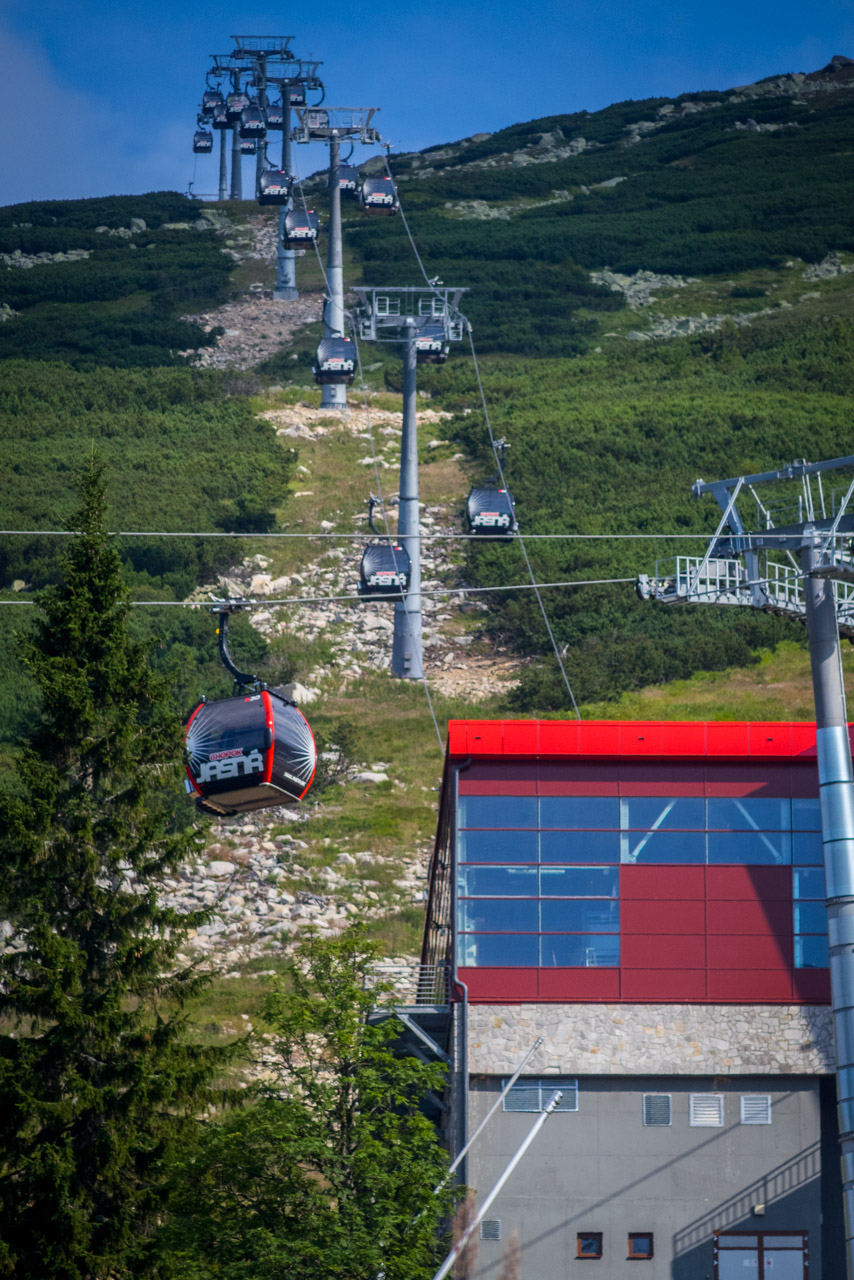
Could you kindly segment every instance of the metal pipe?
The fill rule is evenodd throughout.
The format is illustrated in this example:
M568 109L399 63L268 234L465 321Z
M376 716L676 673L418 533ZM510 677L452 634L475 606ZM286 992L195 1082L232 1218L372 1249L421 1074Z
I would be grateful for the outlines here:
M255 68L255 76L257 92L257 98L259 106L262 110L266 110L267 103L266 92L266 57L262 55L257 60ZM255 194L256 200L260 193L260 178L265 166L266 152L265 146L266 136L264 140L259 138L256 155Z
M468 1134L469 1092L468 1027L468 986L458 975L457 924L455 905L458 861L457 852L457 817L459 810L459 784L461 772L471 765L473 757L469 756L452 767L453 780L452 789L452 809L450 821L449 844L450 874L450 907L451 915L449 920L452 976L454 984L461 988L463 995L461 1031L459 1039L457 1060L461 1067L455 1074L455 1087L459 1088L459 1118L456 1137L462 1139L462 1146L466 1145ZM460 1181L465 1185L467 1181L467 1161L463 1162Z
M854 781L835 600L832 581L811 576L820 563L820 535L813 531L813 538L802 547L801 559L804 575L804 595L816 713L817 749L823 848L826 882L832 1006L836 1047L837 1099L842 1170L844 1223L848 1280L854 1280Z
M293 198L289 196L286 204L280 207L278 225L279 229L277 251L277 274L274 295L274 300L297 300L299 295L296 285L295 264L295 251L284 246L283 239L287 212L293 208ZM288 85L284 83L280 85L282 109L283 129L281 167L286 175L291 176L291 156L290 93Z
M230 200L242 200L242 156L240 151L239 122L235 122L232 131L232 155ZM240 92L240 73L235 70L232 74L232 86L235 93Z
M220 152L219 163L219 174L218 197L219 201L225 201L228 197L227 143L227 130L221 129L219 132Z
M513 1086L530 1058L543 1042L542 1037L537 1037L534 1043L476 1130L449 1167L446 1175L434 1190L434 1194L438 1193L466 1155L480 1134L498 1109Z
M344 336L343 268L340 183L339 177L340 143L338 136L334 134L330 138L329 183L330 222L327 267L328 296L324 316L326 336ZM346 387L342 385L327 384L322 387L321 407L346 407Z
M392 674L404 679L423 679L423 659L419 494L416 395L417 382L416 329L414 322L409 317L405 326L403 364L403 410L398 518L398 535L406 540L403 545L407 548L411 561L410 583L405 599L395 602L392 662Z
M551 1097L520 1146L508 1164L497 1182L485 1199L474 1219L454 1246L439 1269L434 1275L433 1280L443 1280L449 1273L471 1237L542 1127L562 1099L562 1091L557 1090Z

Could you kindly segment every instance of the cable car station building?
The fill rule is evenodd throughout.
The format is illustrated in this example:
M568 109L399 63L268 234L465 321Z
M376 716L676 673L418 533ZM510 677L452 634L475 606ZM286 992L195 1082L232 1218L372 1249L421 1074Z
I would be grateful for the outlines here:
M462 1148L538 1036L543 1042L467 1157L462 1179L483 1199L556 1089L564 1096L481 1224L475 1277L496 1280L506 1239L520 1235L523 1280L555 1280L585 1272L586 1280L745 1280L759 1272L772 1280L840 1280L845 1275L824 885L814 726L806 723L451 721L421 963L451 970L449 1127L452 1154Z

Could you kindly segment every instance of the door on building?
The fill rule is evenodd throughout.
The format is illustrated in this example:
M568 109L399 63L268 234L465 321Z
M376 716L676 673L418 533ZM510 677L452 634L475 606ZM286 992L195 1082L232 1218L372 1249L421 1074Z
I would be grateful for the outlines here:
M809 1280L808 1233L804 1231L780 1232L717 1232L714 1241L714 1280Z

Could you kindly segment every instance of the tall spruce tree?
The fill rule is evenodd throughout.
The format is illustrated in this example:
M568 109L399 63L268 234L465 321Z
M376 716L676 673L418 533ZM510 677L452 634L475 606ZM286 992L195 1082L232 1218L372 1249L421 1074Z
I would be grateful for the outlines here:
M163 875L200 850L200 834L190 826L176 830L174 792L180 786L181 730L141 649L128 635L129 604L117 549L104 530L105 487L101 468L94 461L80 480L81 501L64 559L62 584L39 594L40 619L20 643L21 661L40 689L41 713L20 753L13 785L0 796L0 915L11 924L12 938L0 960L0 1272L27 1280L96 1280L157 1271L157 1229L170 1150L192 1116L205 1108L220 1059L215 1052L188 1045L181 1007L201 981L190 969L177 967L176 955L193 921L158 905L157 885Z

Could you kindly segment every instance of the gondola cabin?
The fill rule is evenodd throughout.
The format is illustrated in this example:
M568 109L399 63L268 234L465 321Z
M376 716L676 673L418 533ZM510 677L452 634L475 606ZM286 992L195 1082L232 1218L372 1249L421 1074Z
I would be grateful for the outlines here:
M228 130L229 124L226 106L224 102L212 108L211 117L212 127L216 130Z
M469 534L512 538L518 529L513 498L509 490L498 488L473 488L468 495L466 506L466 521Z
M284 127L284 112L282 104L268 104L266 108L267 126L268 131L273 130L281 131Z
M222 94L219 90L208 90L204 92L202 99L202 111L207 116L212 116L216 108L224 105L224 100Z
M240 118L239 133L240 138L262 139L266 134L266 112L256 104L251 104L242 111Z
M310 727L296 705L267 690L247 696L240 695L217 701L200 703L188 720L185 738L188 786L195 795L200 808L207 812L231 815L302 800L311 786L316 766L316 747Z
M289 106L303 108L306 104L306 92L305 87L300 85L290 87L288 91L289 97Z
M242 112L250 105L250 101L249 96L244 92L240 91L230 93L226 99L226 108L227 118L229 125L239 124Z
M319 229L319 223L317 215L311 210L294 209L288 212L286 216L282 239L285 248L304 248L316 242Z
M291 189L291 181L289 177L283 170L269 169L262 172L259 180L258 203L262 205L284 205L289 198Z
M445 341L444 330L440 328L432 329L423 330L415 339L416 359L419 364L440 364L445 362L449 353L449 344Z
M340 165L338 169L339 188L342 195L358 197L358 180L359 176L357 167L346 165Z
M323 338L318 346L315 366L313 367L314 381L320 385L353 385L356 365L356 352L355 343L349 338L338 336Z
M239 150L241 155L248 155L253 156L257 154L257 143L255 139L249 139L239 138Z
M363 179L360 190L360 201L365 213L392 215L397 213L399 205L396 189L392 179L386 176Z
M197 154L206 154L211 152L213 147L213 138L211 133L205 130L199 130L194 133L193 144L193 152Z
M407 591L410 583L411 565L409 554L402 545L386 540L366 545L362 556L360 568L360 579L357 589L359 596L393 598L400 599Z

